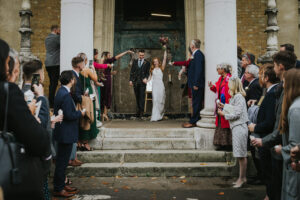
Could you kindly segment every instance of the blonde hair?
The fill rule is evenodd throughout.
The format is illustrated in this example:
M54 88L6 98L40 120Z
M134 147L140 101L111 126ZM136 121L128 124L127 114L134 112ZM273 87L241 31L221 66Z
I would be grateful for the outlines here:
M234 76L230 78L229 81L228 85L229 89L229 93L232 97L237 94L240 94L245 97L246 95L246 93L244 89L243 90L243 86L241 80L236 76Z

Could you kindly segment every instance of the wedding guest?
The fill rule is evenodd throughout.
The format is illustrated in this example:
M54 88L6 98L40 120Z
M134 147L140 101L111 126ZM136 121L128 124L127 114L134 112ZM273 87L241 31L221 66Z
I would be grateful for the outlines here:
M64 115L64 118L62 122L55 125L54 134L54 138L57 142L57 148L56 165L54 175L54 191L53 195L59 197L63 197L68 198L74 196L74 194L78 193L78 189L66 185L65 182L66 177L65 172L71 153L74 142L75 144L78 140L78 126L80 117L85 115L85 111L77 111L73 100L70 94L72 88L75 84L76 80L72 71L71 70L67 71L63 71L60 78L61 86L57 92L54 102L54 114L58 116L58 111L61 109Z
M88 142L96 137L99 132L99 131L96 125L96 100L97 99L93 100L94 117L94 121L90 124L90 128L89 130L85 130L80 127L79 132L79 140L82 146L81 145L81 150L86 151L91 151L93 150L90 146ZM83 83L83 87L86 92L86 90L88 91L88 95L95 95L95 91L93 88L93 84L94 82L96 86L99 86L98 78L96 72L93 68L85 67L84 67L80 73L79 75L81 83ZM86 54L82 53L76 55L80 57L84 60L85 64L87 63L87 58Z
M284 44L280 45L280 51L289 51L293 53L294 53L294 45L289 43ZM296 60L296 68L300 69L298 68L300 68L300 61L298 60Z
M200 112L203 106L204 94L205 81L204 66L204 56L202 52L200 50L201 41L199 39L195 39L190 42L190 47L193 53L192 52L193 59L190 61L188 69L188 87L192 89L192 100L193 114L191 117L189 122L185 123L182 125L184 128L188 128L195 127L198 120L200 120Z
M276 151L280 154L281 152L283 159L283 176L282 185L281 200L293 200L300 199L300 193L299 195L300 187L300 178L299 173L294 171L291 166L291 162L290 152L293 147L300 143L300 135L299 133L300 125L300 70L299 69L291 69L284 74L284 94L282 106L282 111L280 117L279 130L282 135L282 146L281 151Z
M181 80L182 74L186 72L190 62L193 57L192 56L192 52L190 48L190 47L188 48L189 54L189 59L185 61L175 61L171 62L171 65L176 66L182 66L182 68L179 73L178 75L178 79ZM188 87L188 83L186 83L184 89L182 96L183 97L187 95L188 95L188 102L190 106L189 109L192 115L193 110L192 107L192 92L191 88Z
M110 67L112 66L108 64L102 64L98 63L100 62L98 58L99 54L98 49L94 49L94 58L93 65L96 71L98 77L98 81L100 84L100 86L97 86L97 94L98 104L100 105L98 114L97 119L101 121L101 111L102 113L101 104L101 88L99 88L104 86L104 85L102 81L105 79L104 70L105 68Z
M145 55L145 50L141 49L138 54L138 59L134 59L132 63L132 66L130 72L129 86L133 86L136 99L137 109L137 117L139 118L143 116L145 101L145 93L147 81L147 79L149 76L150 67L150 63L146 60L144 59Z
M23 145L26 150L27 156L41 158L36 160L43 160L44 164L40 163L41 164L36 163L34 168L30 169L26 175L22 177L24 182L30 180L32 183L31 188L22 188L29 192L21 196L15 192L16 187L11 191L7 191L6 186L2 186L4 190L4 199L43 199L43 181L42 177L49 172L51 155L50 142L49 136L46 130L39 124L31 113L24 99L24 95L15 83L9 82L8 85L8 96L9 94L7 121L7 130L15 136L17 142ZM4 124L5 105L6 99L6 92L3 85L8 82L9 74L9 47L7 43L0 38L0 114L0 130L3 130ZM41 171L40 167L44 167Z
M246 97L245 98L248 106L249 108L250 104L249 100L255 100L258 102L260 98L262 95L262 89L259 83L259 68L255 65L251 64L247 66L244 76L245 80L249 82L249 83L245 88L246 93Z
M58 25L52 25L51 28L51 32L45 39L46 57L45 62L46 70L47 70L50 82L49 87L49 99L51 109L53 107L54 99L55 94L58 83L60 68L60 29Z
M156 57L152 59L152 61L150 71L150 75L149 80L152 80L152 110L151 117L150 121L159 121L163 119L164 112L165 98L166 97L165 93L165 89L163 81L163 72L165 68L167 60L167 48L168 47L164 46L164 55L162 64L158 57Z
M278 84L279 80L276 76L273 65L269 64L264 69L260 79L262 82L261 86L267 89L267 91L259 107L257 118L257 124L252 123L248 125L248 128L251 133L255 133L255 135L261 138L271 133L273 129L276 117L275 111L276 99L275 91ZM258 150L259 159L262 172L262 177L263 181L266 186L266 195L265 199L269 199L272 193L272 175L271 154L270 149L263 147L259 147Z
M248 53L243 54L242 57L241 63L243 74L242 72L241 80L243 84L244 89L248 86L249 82L246 80L244 76L245 72L246 69L248 65L252 64L255 65L255 56L253 54L246 52Z
M279 152L281 151L280 147L282 143L282 136L279 132L278 128L280 117L282 110L282 102L284 94L284 91L281 83L277 86L276 95L276 105L275 109L276 115L276 119L274 127L272 133L262 138L256 138L251 141L252 145L258 147L262 147L271 148L277 145L275 150ZM282 82L283 78L283 74L287 71L295 67L296 60L297 58L295 54L291 52L287 51L281 51L273 56L274 66L274 70L278 79L279 77ZM272 196L268 198L273 199L280 200L281 196L282 180L282 169L283 165L282 161L282 157L275 154L272 149Z
M16 83L19 77L20 68L20 64L18 56L18 51L17 53L14 49L10 49L9 55L10 57L9 64L8 77L8 81L14 83Z
M246 182L247 156L247 148L248 130L247 125L248 119L247 108L246 103L244 98L246 94L243 88L241 81L238 77L231 77L228 84L229 88L229 92L231 97L229 104L218 103L220 108L218 110L218 114L225 117L225 119L229 121L232 132L232 136L233 156L238 158L240 170L239 174L239 178L233 183L235 188L240 188Z
M71 91L72 97L76 105L77 104L82 102L82 95L86 95L86 93L84 93L82 84L79 77L80 72L82 71L85 65L84 64L84 60L80 57L74 57L72 60L72 66L73 70L72 71L74 76L76 80L76 84L74 89Z
M210 80L208 84L212 92L217 93L217 98L221 103L226 104L224 103L229 103L229 100L231 97L229 93L229 89L228 85L229 79L231 76L232 66L226 63L222 63L218 65L217 66L217 71L220 76L217 82L214 85ZM228 150L231 148L232 144L232 136L230 127L229 122L225 120L224 116L219 116L217 110L217 105L216 108L216 120L215 122L216 126L213 143L216 147L217 145L217 150Z
M238 77L241 78L244 73L245 70L242 66L242 53L243 51L241 47L239 46L237 46L237 52L238 68Z
M109 108L110 110L111 105L112 95L112 91L111 87L112 81L111 79L112 75L116 75L118 71L114 70L112 72L112 68L107 68L104 70L105 78L107 80L103 80L104 87L101 87L101 107L103 111L102 117L103 121L107 121L109 120L108 113ZM111 56L110 52L106 51L103 52L101 56L101 61L99 61L104 63L102 64L109 64L113 65L114 62L119 59L125 55L129 53L133 53L132 51L128 50L115 56Z

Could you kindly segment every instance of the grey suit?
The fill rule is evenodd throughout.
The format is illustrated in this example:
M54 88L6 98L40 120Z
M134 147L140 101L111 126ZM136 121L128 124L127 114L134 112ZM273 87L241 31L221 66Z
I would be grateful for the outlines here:
M49 88L49 99L50 107L53 107L54 102L54 98L58 82L60 71L60 36L52 33L51 33L45 38L46 56L45 65L47 70L50 81Z
M60 36L52 33L51 33L46 37L45 41L46 53L45 67L54 66L60 65Z

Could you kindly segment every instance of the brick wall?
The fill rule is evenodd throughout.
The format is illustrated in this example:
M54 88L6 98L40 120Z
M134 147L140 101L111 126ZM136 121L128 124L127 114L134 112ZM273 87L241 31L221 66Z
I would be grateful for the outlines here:
M61 1L59 0L31 0L32 11L33 13L33 17L31 20L31 27L34 33L32 36L32 50L33 54L39 57L44 64L46 52L45 48L44 41L46 37L50 32L50 26L56 24L60 25L60 7ZM48 96L48 91L49 81L47 71L45 70L45 92Z
M252 52L256 57L256 61L259 56L263 55L266 51L266 46L267 34L263 32L266 30L267 22L267 18L264 14L267 4L267 0L237 0L237 33L238 37L237 39L238 43L242 48L246 52Z

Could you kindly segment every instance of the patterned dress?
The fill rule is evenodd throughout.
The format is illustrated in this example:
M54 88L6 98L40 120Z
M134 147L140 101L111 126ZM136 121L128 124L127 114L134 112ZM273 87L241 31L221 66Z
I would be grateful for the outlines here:
M247 151L248 131L247 122L249 121L248 118L246 102L244 97L240 94L237 94L230 99L230 104L225 104L224 109L225 115L225 119L229 121L232 132L232 138L233 156L236 157L247 157ZM225 110L230 110L230 112L225 112L227 111ZM231 109L228 109L228 107L231 107Z

